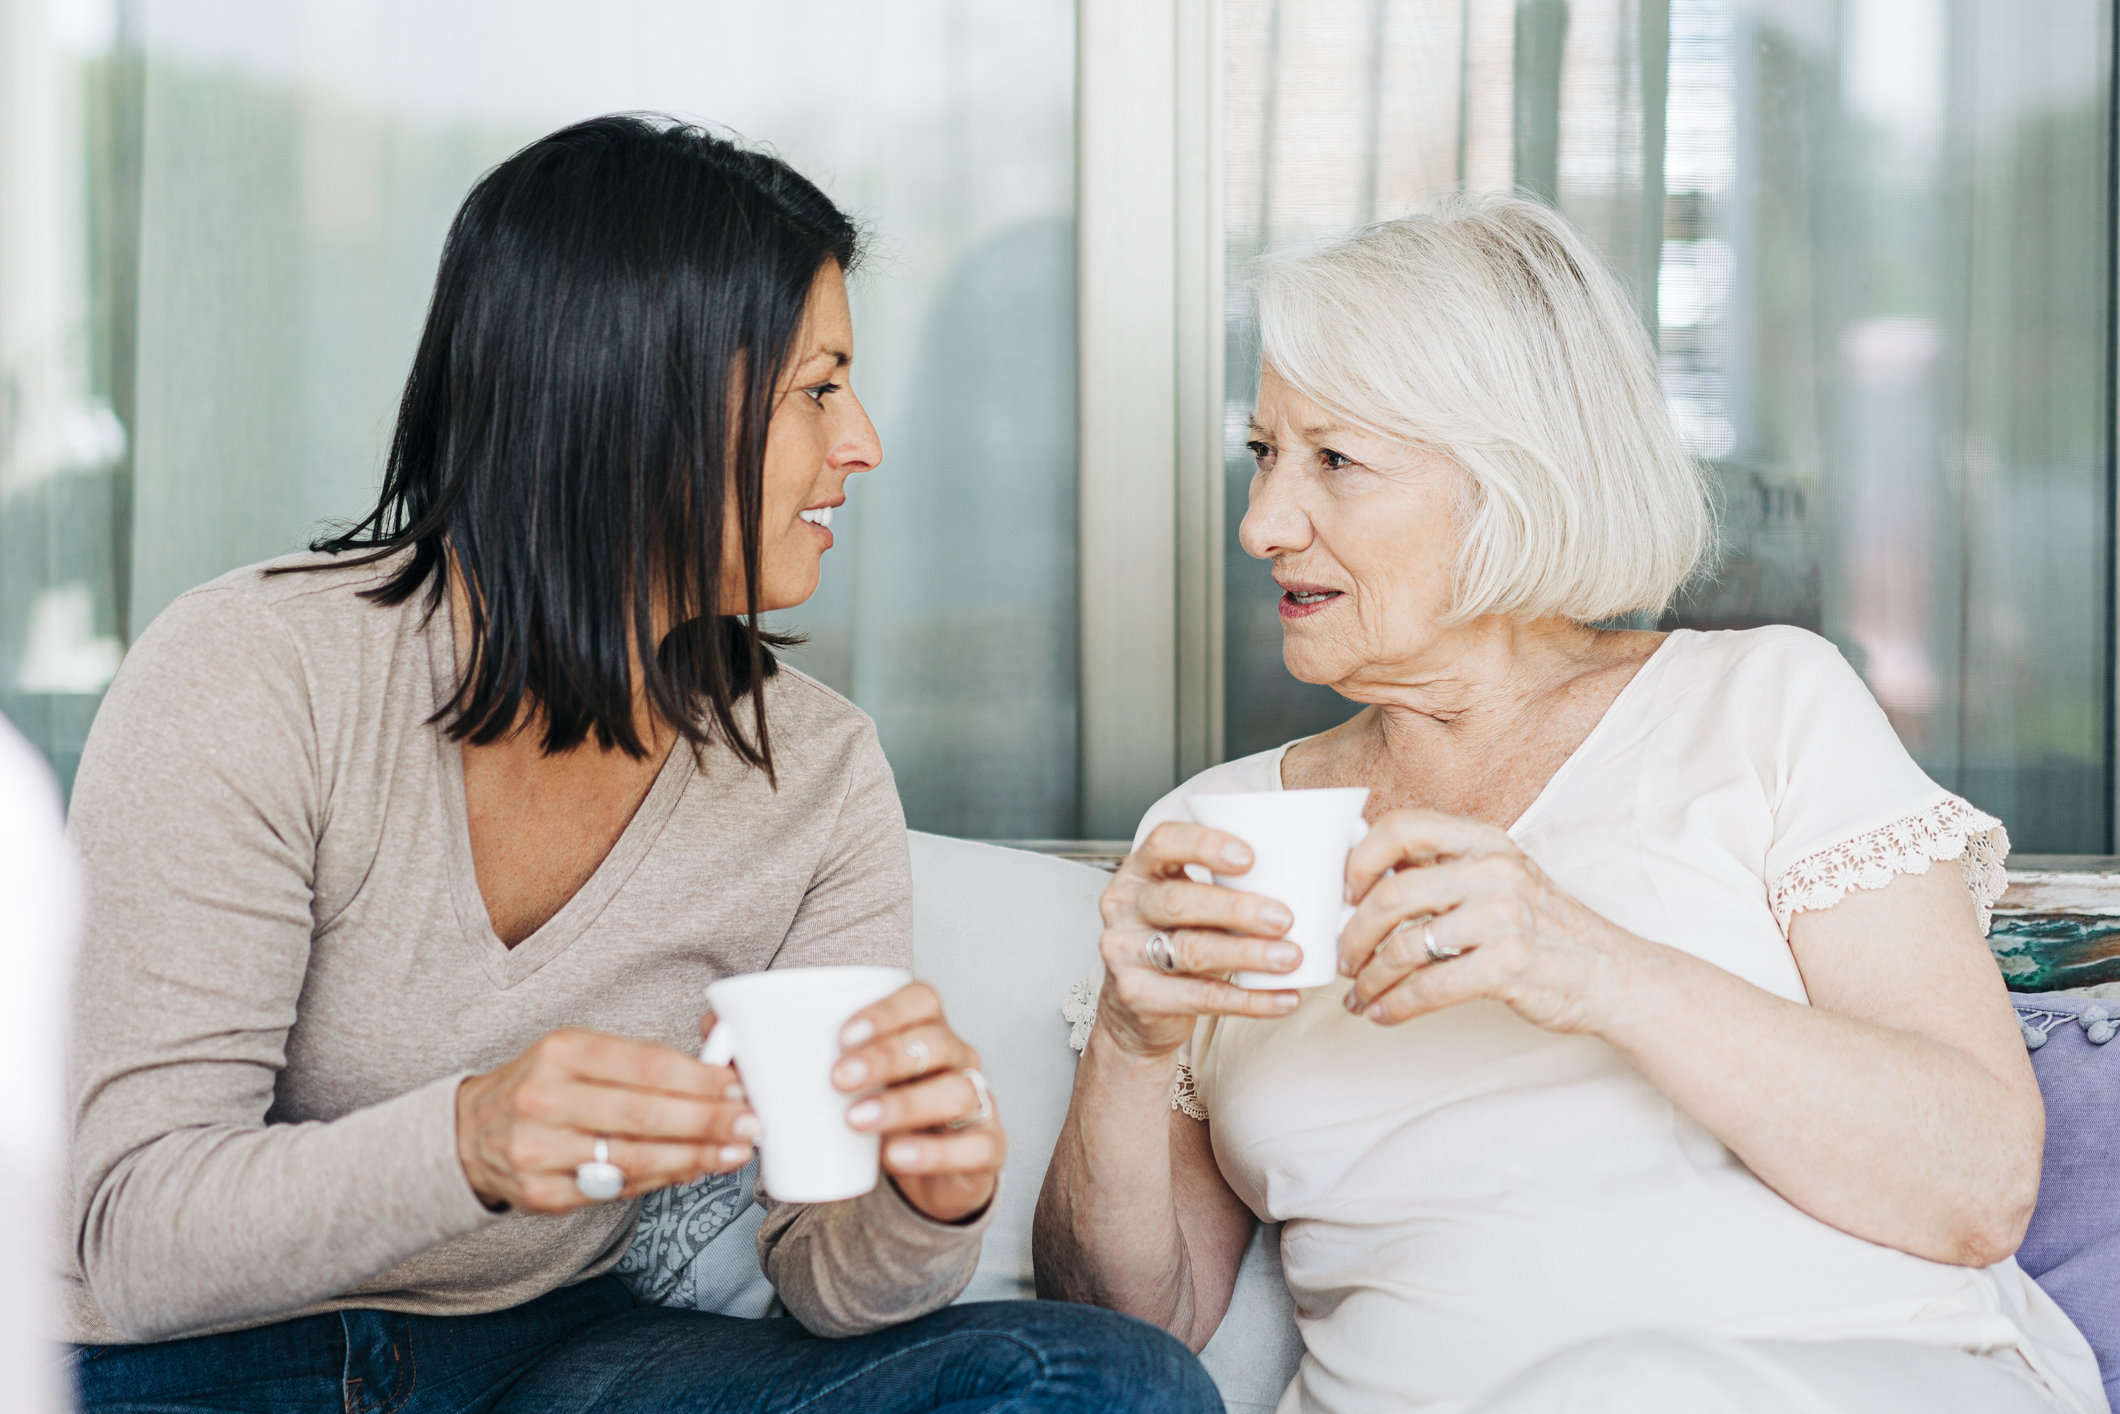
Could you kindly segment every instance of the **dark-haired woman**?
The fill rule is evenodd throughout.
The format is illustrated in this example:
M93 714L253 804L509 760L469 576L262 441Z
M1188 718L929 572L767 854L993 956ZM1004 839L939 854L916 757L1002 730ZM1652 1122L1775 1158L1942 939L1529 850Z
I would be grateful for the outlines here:
M91 896L76 1022L73 1238L67 1317L83 1406L92 1410L640 1410L1218 1409L1211 1384L1180 1345L1143 1324L1082 1308L1020 1302L948 1307L973 1270L1006 1142L933 991L917 983L855 1018L837 1078L849 1093L882 1089L849 1120L881 1132L887 1179L862 1199L770 1209L757 1248L789 1317L751 1321L637 1303L614 1276L643 1194L743 1169L758 1131L733 1072L694 1060L702 987L716 977L777 966L909 962L909 879L900 806L871 724L849 703L773 660L756 615L809 597L846 479L880 460L874 430L846 382L854 350L843 281L857 254L854 228L819 191L778 161L686 127L607 117L541 139L482 178L452 226L376 509L316 554L235 572L177 600L140 639L102 708L78 776L73 815ZM618 1166L624 1192L607 1199L592 1163Z

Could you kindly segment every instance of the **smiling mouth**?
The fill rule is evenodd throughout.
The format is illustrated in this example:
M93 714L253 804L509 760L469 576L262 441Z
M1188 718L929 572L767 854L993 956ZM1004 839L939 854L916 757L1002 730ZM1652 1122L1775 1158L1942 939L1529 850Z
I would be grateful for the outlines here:
M828 530L832 522L833 508L828 506L804 510L799 513L799 519Z

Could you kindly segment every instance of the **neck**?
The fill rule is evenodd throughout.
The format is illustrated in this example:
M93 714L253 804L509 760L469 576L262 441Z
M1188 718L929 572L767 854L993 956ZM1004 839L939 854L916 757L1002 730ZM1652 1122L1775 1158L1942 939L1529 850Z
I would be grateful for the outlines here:
M628 643L634 730L652 762L661 763L676 739L677 732L654 710L645 693L641 661L636 644ZM448 596L459 674L469 671L472 622L470 587L452 551L448 554ZM541 751L544 730L543 711L538 701L527 694L514 724L495 746L516 746ZM658 609L655 631L658 641L669 632ZM593 732L576 751L601 749Z
M1438 732L1458 740L1479 740L1507 735L1558 685L1573 679L1599 657L1600 631L1565 619L1549 618L1525 622L1494 614L1442 631L1408 658L1371 666L1358 677L1334 686L1346 697L1373 705L1372 726L1392 748L1421 738L1432 742Z

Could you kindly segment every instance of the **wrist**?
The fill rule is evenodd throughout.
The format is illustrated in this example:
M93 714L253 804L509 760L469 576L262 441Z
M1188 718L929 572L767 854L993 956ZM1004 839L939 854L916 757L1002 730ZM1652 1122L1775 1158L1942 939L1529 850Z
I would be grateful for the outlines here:
M511 1206L500 1194L487 1167L480 1160L477 1145L477 1101L489 1076L471 1075L460 1082L455 1095L457 1156L466 1181L478 1201L490 1211L505 1212Z
M1655 1028L1658 1017L1669 1016L1671 1002L1667 1000L1674 984L1673 964L1696 961L1683 953L1612 927L1597 954L1596 980L1584 1030L1629 1056L1635 1052L1644 1027Z
M1100 1026L1091 1030L1080 1064L1094 1067L1118 1083L1167 1088L1185 1041L1157 1042L1134 1035L1123 1035Z

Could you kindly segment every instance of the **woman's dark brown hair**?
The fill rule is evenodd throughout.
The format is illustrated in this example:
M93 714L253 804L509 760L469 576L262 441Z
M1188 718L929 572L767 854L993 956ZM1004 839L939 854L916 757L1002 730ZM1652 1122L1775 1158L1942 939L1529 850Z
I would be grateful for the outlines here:
M746 762L772 772L762 687L781 641L758 627L763 461L771 410L816 276L828 260L851 272L860 250L857 228L823 193L779 159L676 122L628 115L589 119L533 143L482 176L449 229L429 314L403 395L379 501L359 522L311 547L369 562L411 552L370 598L394 606L426 588L432 610L444 604L451 556L468 590L472 641L462 682L436 717L455 738L485 745L508 733L529 698L543 714L543 750L566 751L589 738L639 757L648 749L635 728L634 664L651 708L697 748L717 734ZM737 515L746 601L721 603L725 519ZM738 729L737 703L750 698L750 732ZM680 625L656 642L656 622Z

